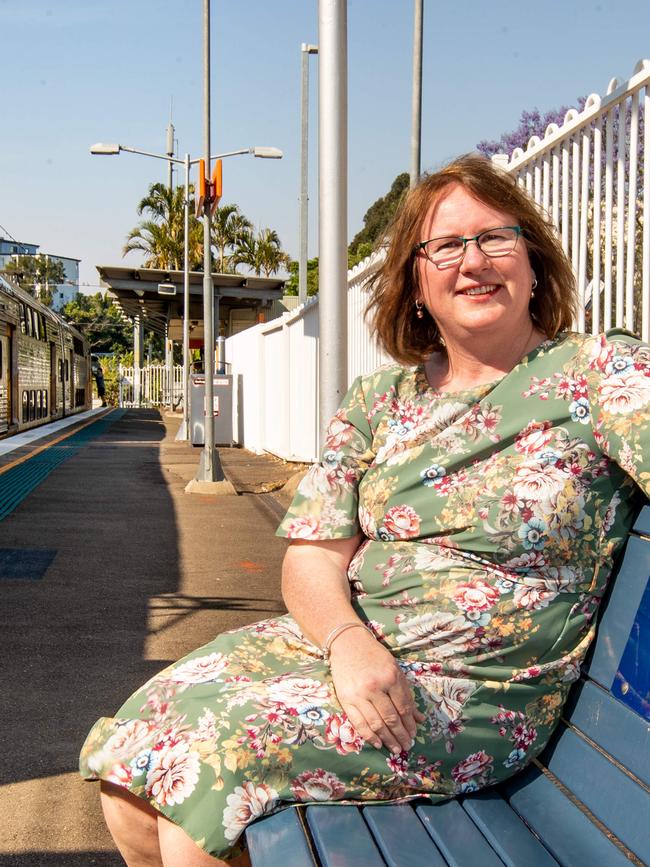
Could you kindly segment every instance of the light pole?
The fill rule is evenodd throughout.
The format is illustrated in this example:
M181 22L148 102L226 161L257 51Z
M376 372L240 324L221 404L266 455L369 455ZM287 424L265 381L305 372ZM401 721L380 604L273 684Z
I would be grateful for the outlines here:
M300 171L300 203L299 226L299 303L304 304L307 299L307 270L308 248L308 118L309 96L309 54L318 54L318 46L310 44L302 43L301 48L301 148Z
M169 155L155 153L115 143L96 143L89 149L92 155L118 155L121 151L137 154L167 161L170 165L174 163L185 165L184 225L184 274L183 319L183 421L177 437L178 440L188 440L190 436L189 411L189 325L190 321L189 308L189 190L191 166L198 163L199 159L191 159L189 153L182 159ZM257 158L276 159L282 158L283 154L279 148L264 146L254 146L211 156L211 160L221 159L232 156L250 154Z

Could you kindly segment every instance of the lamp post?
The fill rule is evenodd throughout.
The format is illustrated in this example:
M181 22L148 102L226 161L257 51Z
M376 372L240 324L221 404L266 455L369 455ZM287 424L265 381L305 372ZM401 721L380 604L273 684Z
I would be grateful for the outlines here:
M185 166L184 227L184 279L183 312L183 421L177 437L178 440L188 440L190 432L189 415L189 325L190 321L189 300L189 190L191 166L198 163L199 159L191 159L189 153L182 159L169 155L159 154L120 144L99 142L91 146L90 153L94 155L118 155L123 151L163 160L171 164L176 163ZM250 154L257 158L280 159L284 155L280 149L267 146L253 146L211 156L211 160L221 159L232 156Z
M309 54L318 54L318 46L311 44L302 43L301 48L301 148L300 171L300 203L299 226L299 303L304 304L307 299L307 270L308 248L308 118L309 96Z

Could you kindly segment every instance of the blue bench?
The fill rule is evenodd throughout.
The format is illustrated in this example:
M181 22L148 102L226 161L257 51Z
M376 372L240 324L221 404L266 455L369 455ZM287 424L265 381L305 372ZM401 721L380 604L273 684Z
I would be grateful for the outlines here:
M560 726L539 759L503 785L476 794L433 805L422 800L403 805L319 805L287 809L254 823L245 834L253 867L438 867L503 867L542 867L559 864L574 867L626 867L650 863L650 506L644 506L631 532L622 562L600 620L598 634L581 679L572 689Z

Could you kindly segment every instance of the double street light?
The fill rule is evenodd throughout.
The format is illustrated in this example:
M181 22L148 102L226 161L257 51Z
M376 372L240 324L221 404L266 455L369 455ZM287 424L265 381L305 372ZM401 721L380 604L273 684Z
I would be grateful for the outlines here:
M189 187L191 166L199 163L200 159L191 159L189 153L182 159L169 155L155 153L115 143L96 143L89 149L92 155L118 155L122 151L150 157L185 166L184 229L184 296L183 319L183 417L182 428L178 439L189 440L190 433L189 410L189 285ZM255 146L222 153L210 157L210 161L239 155L250 154L257 158L280 159L284 155L279 148L265 146ZM213 420L207 402L205 426ZM214 347L208 347L205 340L204 353L214 352ZM215 315L210 311L204 310L204 319L209 315ZM212 329L206 328L204 323L204 334L212 333ZM204 269L211 266L209 262L204 264ZM206 370L213 367L206 364ZM208 390L206 376L206 395Z

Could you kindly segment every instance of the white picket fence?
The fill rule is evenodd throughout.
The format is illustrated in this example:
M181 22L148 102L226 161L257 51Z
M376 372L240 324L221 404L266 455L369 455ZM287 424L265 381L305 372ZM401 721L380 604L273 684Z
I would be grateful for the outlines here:
M524 186L556 225L577 276L581 302L575 329L594 334L614 326L626 328L650 340L650 123L644 122L650 115L650 60L641 60L628 81L611 80L605 95L590 94L582 111L569 110L561 127L550 125L542 138L533 137L524 149L494 158ZM315 298L305 306L267 325L259 325L226 340L226 357L235 375L241 376L241 397L234 432L235 441L256 452L267 451L289 460L317 460L318 400L318 302ZM390 360L380 352L368 331L362 314L368 297L364 285L382 257L377 252L348 273L348 381Z
M183 390L183 369L181 365L168 366L159 364L157 365L148 365L143 368L119 366L119 394L118 398L120 407L133 407L182 406Z

